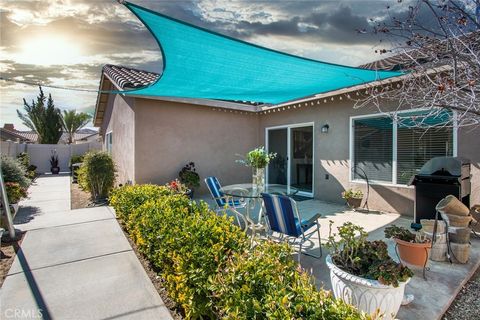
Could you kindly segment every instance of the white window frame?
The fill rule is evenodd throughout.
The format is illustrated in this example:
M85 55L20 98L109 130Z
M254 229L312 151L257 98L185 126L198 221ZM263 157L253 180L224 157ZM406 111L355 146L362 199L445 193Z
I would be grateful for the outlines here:
M314 197L315 191L315 139L315 122L306 122L304 123L299 123L289 124L267 127L265 127L265 150L269 153L269 148L268 133L270 130L283 129L287 129L287 151L291 152L291 128L305 127L312 126L312 139L313 137L312 146L312 193L301 191L300 190L297 194L301 196ZM287 192L290 192L291 180L291 156L289 153L287 164ZM268 166L266 172L266 180L268 183Z
M354 155L354 131L353 129L354 121L360 119L372 118L385 116L392 117L393 123L392 130L392 182L387 182L369 179L369 183L373 185L377 185L397 187L408 188L412 188L414 187L403 184L397 184L397 138L398 122L397 118L392 116L394 112L389 113L385 112L378 112L378 113L355 116L350 116L349 127L349 182L352 183L366 184L365 180L354 179L353 175ZM453 110L452 115L453 124L452 137L453 148L452 153L455 158L457 156L458 144L458 130L457 113ZM398 111L394 114L400 114L410 112L423 111L427 111L430 109L420 108L412 109Z
M111 154L112 154L113 140L113 131L111 130L107 132L106 131L105 138L105 143L104 141L105 147L105 151L106 151ZM108 148L108 140L110 134L112 137L112 142L110 150Z

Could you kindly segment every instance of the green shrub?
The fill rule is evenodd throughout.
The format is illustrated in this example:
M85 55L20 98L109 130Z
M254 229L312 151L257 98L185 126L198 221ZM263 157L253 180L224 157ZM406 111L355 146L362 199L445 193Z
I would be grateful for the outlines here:
M102 200L107 198L114 185L115 179L115 165L109 153L101 151L94 151L86 154L82 165L78 171L78 181L80 186L85 190L90 192L94 201Z
M7 156L1 155L1 166L4 182L15 182L19 184L23 188L28 188L31 182L26 176L26 168L16 159Z
M81 155L73 155L71 156L69 165L71 166L73 164L78 163L82 163L84 159L85 155L83 154Z
M246 319L361 319L367 318L353 308L334 298L326 291L317 291L309 275L297 269L288 246L267 242L250 249L247 235L239 228L232 223L232 218L217 215L204 203L191 202L186 196L176 193L163 186L137 185L114 189L110 198L110 203L115 209L119 218L123 220L130 235L140 250L160 272L165 281L165 286L171 298L184 310L187 319L209 318Z
M139 207L144 203L150 200L156 200L163 196L170 195L174 193L171 189L165 186L161 186L149 184L143 185L128 185L113 189L110 194L109 201L110 205L114 207L118 218L121 219L128 229L129 215L133 214L134 210Z
M18 201L27 196L27 194L26 189L21 187L19 183L15 182L6 182L5 184L7 195L10 204L11 203L18 203Z
M162 269L166 287L170 295L184 310L187 318L196 318L200 316L213 316L214 312L211 300L210 280L224 267L229 256L236 251L241 251L248 247L248 240L246 234L233 224L231 218L217 216L205 203L198 205L190 201L186 196L176 194L169 196L164 196L160 200L150 201L141 206L131 218L139 222L135 227L132 234L141 251L147 255L155 266Z
M317 290L309 274L298 268L296 263L291 257L291 250L289 246L268 241L262 241L250 251L236 252L228 262L226 267L218 274L212 284L212 290L214 294L214 302L220 318L225 319L336 319L363 319L368 318L360 313L352 306L348 305L341 300L335 300L328 291Z
M22 152L17 155L17 160L22 164L24 168L28 168L30 164L30 158L27 152Z

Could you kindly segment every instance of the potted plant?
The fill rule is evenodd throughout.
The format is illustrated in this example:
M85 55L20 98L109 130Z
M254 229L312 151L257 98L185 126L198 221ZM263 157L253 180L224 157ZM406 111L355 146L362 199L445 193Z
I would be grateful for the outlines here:
M397 250L400 259L405 263L417 266L424 267L427 263L431 246L431 241L426 236L422 236L411 232L406 228L393 225L392 226L386 227L384 232L386 238L390 239L391 237L396 242Z
M51 171L52 174L58 174L60 170L59 165L58 167L59 162L58 157L56 150L52 150L50 159Z
M361 190L347 189L341 193L342 198L346 200L349 207L354 210L361 206L361 204L363 197L363 193Z
M21 187L19 183L15 182L5 182L5 186L8 200L9 200L9 204L13 207L15 213L16 212L18 211L18 202L22 199L26 197L27 197L27 193L26 189Z
M187 187L185 184L181 183L178 179L175 179L166 184L166 186L175 192L181 194L185 195L191 198L192 198L192 190L188 188Z
M252 168L252 182L253 186L259 193L265 191L265 169L272 159L276 158L276 153L268 153L263 146L249 151L244 159L238 160L236 161Z
M330 220L330 231L328 241L328 246L332 252L326 258L327 265L330 270L331 283L335 297L341 299L363 311L369 314L380 313L386 319L394 319L403 300L405 287L413 275L412 271L400 263L395 262L388 254L386 242L380 241L367 241L367 234L361 227L348 222L338 228L339 234L332 234L331 229L333 222Z
M190 188L190 197L193 198L194 191L194 187L195 188L200 186L200 178L196 170L194 162L190 162L183 167L179 173L179 179L181 183L185 185L189 190Z

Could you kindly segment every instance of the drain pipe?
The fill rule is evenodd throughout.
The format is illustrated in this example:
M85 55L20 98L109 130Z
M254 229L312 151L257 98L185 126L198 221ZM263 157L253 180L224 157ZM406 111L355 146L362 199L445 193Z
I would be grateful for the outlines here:
M9 236L11 240L15 239L15 229L13 224L13 220L8 199L4 182L3 178L3 174L0 165L0 186L2 205L4 210L3 210L7 218L8 230Z

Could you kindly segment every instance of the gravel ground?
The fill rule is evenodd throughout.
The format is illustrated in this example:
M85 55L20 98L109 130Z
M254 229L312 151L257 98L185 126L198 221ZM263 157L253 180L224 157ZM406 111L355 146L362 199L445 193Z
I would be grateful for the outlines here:
M473 320L480 319L480 267L472 277L465 285L461 290L455 299L452 304L444 315L442 319L445 320Z
M20 245L24 235L24 233L21 233L18 240L14 241L8 241L8 239L2 239L1 245L0 262L0 289L2 285L14 260L16 253L20 248Z
M84 191L80 188L78 184L74 183L71 183L71 209L75 209L86 208L91 204L90 194L89 193Z

